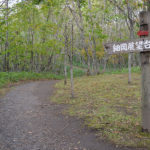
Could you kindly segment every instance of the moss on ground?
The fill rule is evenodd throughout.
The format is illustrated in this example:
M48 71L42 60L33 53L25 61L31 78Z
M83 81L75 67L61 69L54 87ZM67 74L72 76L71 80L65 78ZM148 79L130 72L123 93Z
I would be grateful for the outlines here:
M146 147L150 148L150 134L145 134L141 132L141 99L140 74L133 74L132 79L133 81L131 85L128 84L128 74L114 74L112 75L106 74L97 76L76 78L75 81L75 90L76 98L71 100L70 95L70 83L66 86L63 85L63 81L59 82L56 86L57 90L55 95L53 99L56 103L70 104L67 113L73 116L77 116L85 120L85 124L91 128L96 129L99 136L109 140L114 143L118 145L130 146L137 147Z

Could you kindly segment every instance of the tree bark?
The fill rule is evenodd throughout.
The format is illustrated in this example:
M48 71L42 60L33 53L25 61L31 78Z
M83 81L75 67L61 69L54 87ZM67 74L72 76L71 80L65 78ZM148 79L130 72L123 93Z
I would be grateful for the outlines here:
M6 9L5 7L6 11L5 17L6 25L6 36L5 49L5 54L4 58L5 56L4 61L4 68L5 66L4 71L9 71L9 53L7 52L9 44L8 39L8 11L9 7L8 0L5 1L6 5Z
M92 28L92 33L90 34L89 32L89 38L91 42L90 41L91 45L92 52L93 58L92 56L93 60L93 65L94 75L98 74L97 73L97 65L96 50L96 44L94 36L94 29L92 16L91 11L92 7L91 0L88 0L88 6L90 10L89 14L90 18L90 22L91 20L90 25L91 30ZM92 38L91 36L92 34Z
M80 27L78 22L77 19L75 19L76 22L79 27L79 28L81 32L80 34L81 40L82 49L83 47L85 51L87 56L87 62L88 66L87 75L91 75L90 61L90 57L85 41L84 29L83 18L81 8L80 0L77 0L77 5L79 13L79 15ZM75 16L73 17L76 18Z
M65 46L64 59L64 85L68 84L67 83L67 60L68 46L68 40L67 29L67 25L65 25L65 34L64 32L65 40Z
M70 57L70 71L71 79L70 77L71 81L71 98L72 98L76 97L74 95L74 86L73 73L73 56L74 42L74 27L72 23L72 29L71 33L72 31L71 36L71 42L72 46L71 44Z
M129 25L130 29L129 27L130 33L130 38L131 40L134 39L134 24L132 10L130 6L128 1L126 1L127 3L128 15L129 23L130 27ZM131 69L132 59L131 61L132 57L132 55L133 54L129 53L128 58L128 73L129 71L128 76L128 83L131 84L131 79L132 81L131 76Z

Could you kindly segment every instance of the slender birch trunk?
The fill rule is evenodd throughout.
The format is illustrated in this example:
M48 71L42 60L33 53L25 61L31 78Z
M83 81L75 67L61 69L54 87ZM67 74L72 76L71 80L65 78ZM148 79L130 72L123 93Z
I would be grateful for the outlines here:
M71 79L70 77L71 83L71 98L72 98L76 97L74 95L74 86L73 73L73 56L74 42L74 27L72 23L72 27L71 31L72 29L71 33L72 31L71 36L71 44L70 57L70 71Z
M6 12L5 16L6 26L6 36L5 49L5 54L4 58L5 56L4 61L4 68L5 66L4 71L9 71L9 53L7 52L9 44L8 39L8 11L9 7L8 0L5 1L6 5L5 3L6 7Z
M65 46L64 59L64 85L68 84L67 83L67 60L68 46L68 40L67 29L67 25L65 25L65 34L64 32L65 40Z
M80 24L81 24L80 27L81 34L80 32L81 39L82 49L83 47L85 51L87 56L87 62L88 66L87 75L91 75L90 61L90 57L85 41L84 29L83 18L81 8L80 0L77 0L77 4L79 12Z
M134 39L134 24L133 19L132 8L131 10L128 0L127 3L128 14L130 29L129 27L130 34L130 38L131 40ZM132 53L129 53L128 58L128 73L129 71L128 76L128 83L131 84L131 79L132 81L131 75L131 71L132 57Z
M91 46L93 58L93 65L94 75L98 74L97 73L97 65L96 50L96 44L94 36L94 29L92 16L91 12L89 14L91 22L90 25L91 30L92 28L92 32L90 35L90 32L89 35L90 41L91 41L93 42L89 42L91 43ZM91 0L88 0L88 6L90 10L91 11L92 7ZM91 34L92 34L92 38L91 35Z

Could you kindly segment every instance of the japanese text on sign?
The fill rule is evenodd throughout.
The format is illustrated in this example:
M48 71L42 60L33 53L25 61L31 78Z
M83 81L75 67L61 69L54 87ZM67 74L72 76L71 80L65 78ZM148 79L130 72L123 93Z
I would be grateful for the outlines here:
M146 40L146 41L130 42L129 43L115 44L113 46L113 51L115 54L115 52L130 51L140 51L138 52L145 50L150 49L150 40Z

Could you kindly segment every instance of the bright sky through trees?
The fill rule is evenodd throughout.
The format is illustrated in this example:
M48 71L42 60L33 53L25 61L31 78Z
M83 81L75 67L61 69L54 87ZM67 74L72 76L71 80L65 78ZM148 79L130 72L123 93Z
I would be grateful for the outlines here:
M9 6L12 6L13 4L17 4L15 3L22 1L20 0L9 0ZM0 0L0 4L1 4L6 0Z

